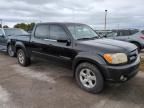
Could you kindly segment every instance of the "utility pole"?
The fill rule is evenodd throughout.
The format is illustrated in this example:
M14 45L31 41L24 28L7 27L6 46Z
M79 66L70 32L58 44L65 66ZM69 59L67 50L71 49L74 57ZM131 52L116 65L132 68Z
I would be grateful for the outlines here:
M105 21L104 30L108 29L107 28L107 11L109 10L105 10Z
M1 28L3 28L2 19L0 19L1 23Z

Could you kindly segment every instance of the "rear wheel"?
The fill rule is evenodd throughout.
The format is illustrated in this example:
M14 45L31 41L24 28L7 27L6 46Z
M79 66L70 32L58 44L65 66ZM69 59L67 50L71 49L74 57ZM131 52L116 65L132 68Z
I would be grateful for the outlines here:
M103 90L104 82L103 77L100 72L96 66L90 63L81 63L81 64L77 66L76 71L76 76L75 74L76 80L77 82L80 87L85 90L92 93L98 93L102 91Z
M17 55L18 63L23 66L27 66L30 65L30 58L26 57L26 54L24 50L23 49L19 49L17 52Z
M7 50L9 56L11 57L15 57L15 52L13 50L11 45L8 45Z

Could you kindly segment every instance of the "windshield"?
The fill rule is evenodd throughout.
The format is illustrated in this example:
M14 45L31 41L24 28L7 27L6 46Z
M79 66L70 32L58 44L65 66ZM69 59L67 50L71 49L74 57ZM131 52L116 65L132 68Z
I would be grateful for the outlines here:
M29 34L25 31L21 29L4 29L6 36L19 35L27 35Z
M81 24L77 25L79 24L73 24L71 25L67 25L68 28L74 38L74 39L78 40L85 39L89 39L98 38L98 36L94 31L94 30L89 27L89 26Z

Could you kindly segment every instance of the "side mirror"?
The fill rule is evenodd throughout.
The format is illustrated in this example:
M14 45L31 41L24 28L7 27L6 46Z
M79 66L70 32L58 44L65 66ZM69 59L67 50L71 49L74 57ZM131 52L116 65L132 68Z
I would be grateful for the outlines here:
M60 39L58 40L57 41L57 42L64 43L66 43L67 46L70 46L71 42L70 40Z

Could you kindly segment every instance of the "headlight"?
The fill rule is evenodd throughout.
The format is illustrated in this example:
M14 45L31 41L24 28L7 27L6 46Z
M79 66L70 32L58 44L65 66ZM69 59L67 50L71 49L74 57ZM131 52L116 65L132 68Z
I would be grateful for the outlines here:
M103 56L106 61L111 64L120 64L128 62L128 59L126 54L124 53L117 53L113 54L104 54Z

